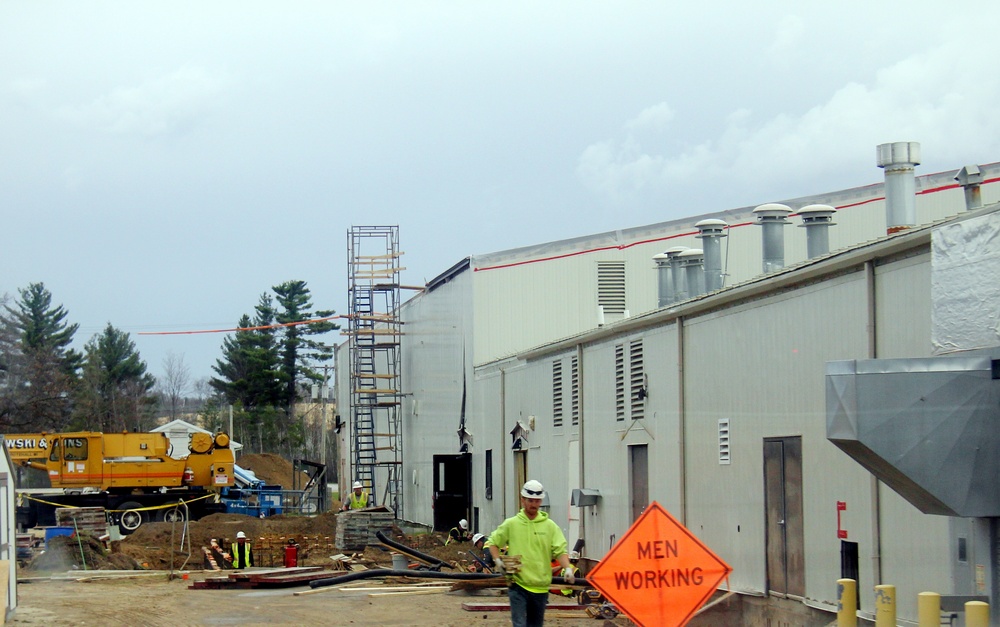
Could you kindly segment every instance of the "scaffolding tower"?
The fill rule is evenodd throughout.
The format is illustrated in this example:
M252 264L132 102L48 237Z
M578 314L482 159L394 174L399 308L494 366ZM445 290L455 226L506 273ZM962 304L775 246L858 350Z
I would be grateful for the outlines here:
M398 519L402 517L402 468L403 450L401 416L400 340L401 324L399 319L400 293L400 278L398 226L352 226L348 233L348 279L350 386L350 411L352 435L352 473L355 481L360 481L371 496L370 505L380 504L390 506ZM379 501L379 486L385 486Z

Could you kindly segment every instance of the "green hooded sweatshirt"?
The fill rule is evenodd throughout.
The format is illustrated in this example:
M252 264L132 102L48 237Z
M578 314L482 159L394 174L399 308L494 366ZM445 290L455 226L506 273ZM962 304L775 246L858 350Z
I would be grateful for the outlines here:
M539 511L534 520L529 520L522 508L517 515L507 519L490 535L488 544L502 548L507 547L507 555L521 555L521 570L512 577L514 582L530 592L537 593L547 592L552 580L552 572L551 561L567 552L567 542L562 531L554 521L550 520L547 512Z

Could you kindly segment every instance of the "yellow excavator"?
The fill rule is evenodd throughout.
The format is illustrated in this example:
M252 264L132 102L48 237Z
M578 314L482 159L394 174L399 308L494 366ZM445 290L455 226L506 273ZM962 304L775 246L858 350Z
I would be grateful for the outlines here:
M225 509L218 501L218 491L234 484L234 457L228 434L193 433L187 455L171 457L170 442L164 433L128 433L73 432L65 433L10 434L3 437L10 459L16 464L44 471L51 487L47 489L19 489L19 494L27 504L19 510L19 523L25 526L54 524L54 509L60 506L78 507L97 506L112 512L111 522L117 523L123 533L131 533L144 522L152 520L177 520L187 510L192 520ZM177 506L182 500L187 508Z

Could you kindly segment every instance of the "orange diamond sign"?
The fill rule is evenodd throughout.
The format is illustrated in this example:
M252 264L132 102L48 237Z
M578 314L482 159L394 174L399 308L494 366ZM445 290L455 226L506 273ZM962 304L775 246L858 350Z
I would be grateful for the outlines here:
M625 535L587 576L587 581L639 626L678 627L685 625L716 590L719 583L733 570L657 503L653 502L629 529Z

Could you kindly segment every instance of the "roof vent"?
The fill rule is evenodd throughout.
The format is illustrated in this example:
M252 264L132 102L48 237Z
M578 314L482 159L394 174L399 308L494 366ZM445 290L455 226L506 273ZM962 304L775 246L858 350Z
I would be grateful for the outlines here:
M980 186L983 181L983 176L978 165L967 165L961 169L954 178L964 188L966 204L966 209L970 211L982 206Z
M684 282L681 268L678 266L677 257L681 252L688 250L687 246L676 246L666 250L661 254L666 256L669 269L663 268L663 272L668 274L669 278L668 282L669 290L664 300L661 296L661 303L668 304L684 300L685 296Z
M768 203L759 206L752 211L756 219L756 223L762 227L763 272L767 274L776 271L784 266L784 243L782 227L788 223L787 216L793 211L787 205L775 203Z
M703 266L704 255L702 249L687 249L677 255L676 262L679 267L683 268L686 291L686 297L683 299L692 298L704 293L703 278L704 271Z
M915 182L914 169L920 162L920 144L916 142L896 142L878 145L877 150L877 166L884 169L887 229L888 234L908 229L916 224L915 205Z
M831 219L837 209L829 205L813 204L801 208L798 213L802 220L801 227L806 228L807 240L807 254L810 259L827 254L829 250L829 227L836 224Z
M696 223L695 227L699 229L700 233L694 237L703 239L704 261L704 286L706 292L712 292L722 288L723 284L721 245L721 238L726 237L725 229L729 226L725 221L717 219L707 219Z

